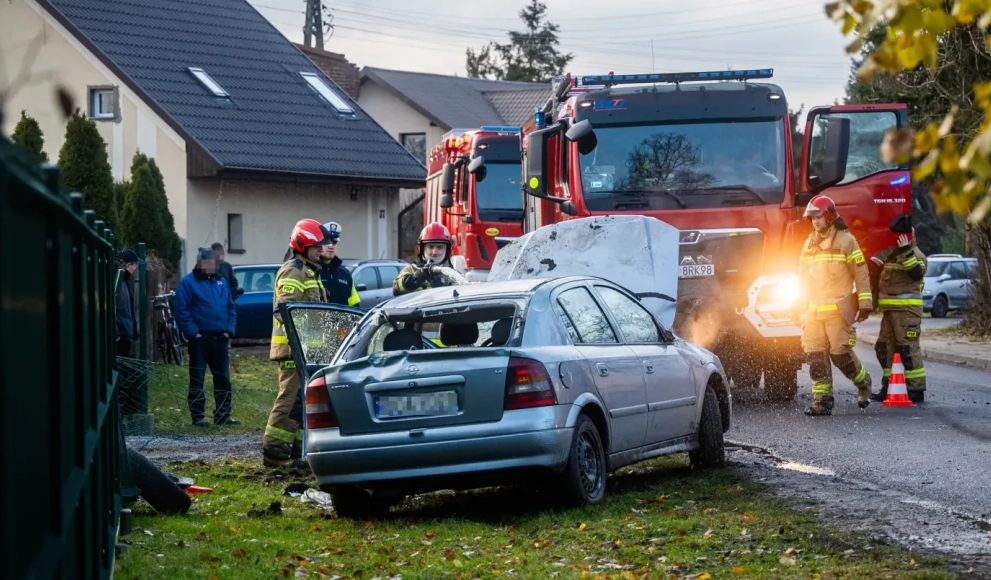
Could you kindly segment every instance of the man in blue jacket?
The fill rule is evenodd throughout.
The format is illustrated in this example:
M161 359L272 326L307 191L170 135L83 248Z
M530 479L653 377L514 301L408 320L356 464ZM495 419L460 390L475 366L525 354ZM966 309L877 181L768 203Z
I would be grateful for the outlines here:
M214 251L210 248L201 248L198 255L197 266L180 280L175 296L174 314L180 331L187 337L189 350L189 389L188 402L194 426L206 426L204 386L206 367L210 368L213 378L215 407L214 423L220 425L237 425L241 422L231 418L231 389L229 373L229 341L235 330L236 315L231 290L225 279L217 273L217 263Z

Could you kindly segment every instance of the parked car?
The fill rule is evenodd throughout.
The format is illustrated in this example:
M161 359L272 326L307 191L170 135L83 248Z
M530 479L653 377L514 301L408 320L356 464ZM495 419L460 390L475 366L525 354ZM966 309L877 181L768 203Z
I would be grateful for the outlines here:
M275 277L282 264L263 264L261 265L239 265L233 267L239 286L243 292L235 302L237 317L235 337L251 339L269 339L272 331L272 308ZM401 260L370 260L342 259L343 264L351 273L361 301L359 305L360 309L367 310L393 297L392 292L392 282L399 272L407 263Z
M723 434L730 428L732 407L729 382L718 358L708 351L675 337L630 291L600 277L572 276L546 279L523 279L430 289L397 297L365 313L328 304L288 303L280 306L306 399L304 453L321 489L330 493L340 516L358 518L383 514L407 495L443 489L465 489L523 482L549 484L576 505L595 504L604 498L608 472L649 458L687 451L694 466L718 467L725 463ZM435 328L443 346L434 348L423 340Z
M923 311L931 313L934 318L944 318L949 311L964 310L970 305L970 283L976 267L976 259L972 257L965 257L959 254L934 254L927 257L927 270L924 278L923 293Z

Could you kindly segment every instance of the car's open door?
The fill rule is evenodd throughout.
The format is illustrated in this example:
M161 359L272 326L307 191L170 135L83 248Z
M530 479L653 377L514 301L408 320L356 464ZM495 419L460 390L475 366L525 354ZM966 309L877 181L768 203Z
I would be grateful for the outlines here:
M321 369L329 365L347 336L358 324L368 311L335 304L298 302L287 302L279 304L279 310L285 328L293 358L300 381L301 396L305 398L305 389L311 377ZM300 427L304 430L304 447L303 452L305 457L305 405L304 418Z

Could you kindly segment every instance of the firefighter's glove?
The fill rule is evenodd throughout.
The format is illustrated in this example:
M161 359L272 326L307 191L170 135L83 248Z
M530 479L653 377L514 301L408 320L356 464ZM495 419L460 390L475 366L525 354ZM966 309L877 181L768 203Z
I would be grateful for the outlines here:
M413 285L417 287L421 286L426 283L430 275L430 268L426 266L415 269L417 270L411 275Z
M862 322L868 319L872 313L872 309L867 309L861 308L858 313L857 318L856 317L857 322Z

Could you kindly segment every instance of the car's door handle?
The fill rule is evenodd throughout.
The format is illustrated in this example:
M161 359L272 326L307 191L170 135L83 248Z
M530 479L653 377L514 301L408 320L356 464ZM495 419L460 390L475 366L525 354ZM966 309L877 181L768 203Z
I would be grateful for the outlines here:
M654 369L653 364L647 361L644 361L643 364L646 374L650 374L654 372Z
M608 376L609 371L605 364L601 363L597 363L596 366L601 377L602 376Z

